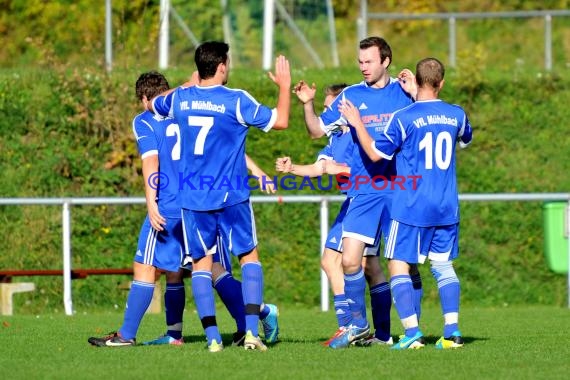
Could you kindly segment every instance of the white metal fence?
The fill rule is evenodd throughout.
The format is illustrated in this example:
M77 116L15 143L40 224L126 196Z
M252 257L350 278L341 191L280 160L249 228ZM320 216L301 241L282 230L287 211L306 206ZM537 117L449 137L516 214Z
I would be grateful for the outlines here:
M54 205L62 207L62 236L63 242L62 246L63 278L63 302L66 315L73 315L71 264L71 221L72 217L71 206L76 205L118 205L145 204L145 197L117 197L115 198L0 198L0 205L15 205L19 206L30 205ZM496 194L459 194L460 201L474 202L479 201L501 201L562 201L569 202L566 211L565 235L568 239L568 254L570 266L570 193L500 193ZM294 195L290 196L251 196L252 203L320 203L320 233L321 251L325 244L328 232L329 210L329 202L341 202L346 198L342 196L315 196ZM325 274L321 269L321 311L329 311L329 285ZM570 267L568 272L568 307L570 308Z
M402 13L378 13L368 12L367 0L361 0L360 9L360 15L357 21L359 40L366 38L367 34L368 24L370 20L447 20L449 25L448 51L449 66L456 67L456 28L457 20L492 19L505 18L503 19L524 18L544 18L544 67L546 71L551 71L553 63L552 54L552 21L553 17L570 17L570 10L517 11L491 12L467 12L445 13L421 13L416 14Z

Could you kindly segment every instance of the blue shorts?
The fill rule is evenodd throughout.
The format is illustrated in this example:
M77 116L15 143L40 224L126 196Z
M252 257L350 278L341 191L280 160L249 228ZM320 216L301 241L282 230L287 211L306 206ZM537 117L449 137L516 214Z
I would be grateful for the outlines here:
M166 223L163 231L156 231L151 225L147 214L140 231L137 249L134 260L136 262L153 266L162 270L177 272L181 265L184 251L183 240L182 223L181 218L166 218Z
M393 220L390 226L390 232L386 246L385 253L385 258L400 260L412 264L425 262L426 258L433 261L447 261L454 260L458 255L459 224L433 227L419 227L409 225Z
M390 215L390 210L392 199L392 192L377 192L370 194L359 194L352 198L348 209L342 224L342 237L348 237L356 239L372 246L379 245L380 231L385 237L389 231Z
M342 252L342 224L347 211L350 204L350 198L347 197L342 204L338 214L328 232L327 239L325 244L325 248L329 248L338 252Z
M198 260L207 255L212 255L216 253L217 249L217 241L218 235L222 238L223 242L227 248L233 255L238 256L251 251L257 246L257 239L253 211L250 201L249 200L221 209L210 211L195 211L186 209L182 209L182 213L184 236L184 240L187 248L191 255L193 260Z
M220 236L218 236L217 249L215 255L214 253L213 262L219 262L228 273L232 274L232 269L230 252Z
M228 273L232 274L232 269L230 253L220 236L217 237L216 249L213 258L213 263L220 263L223 267ZM184 269L191 271L193 270L193 266L192 257L190 254L185 254L181 266Z
M378 241L376 245L366 245L364 249L363 256L379 256L380 254L380 242ZM387 236L384 236L385 240L387 240Z

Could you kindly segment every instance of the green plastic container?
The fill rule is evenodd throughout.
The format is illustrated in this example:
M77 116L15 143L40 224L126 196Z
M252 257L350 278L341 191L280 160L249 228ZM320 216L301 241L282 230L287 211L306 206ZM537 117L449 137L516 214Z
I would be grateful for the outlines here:
M568 273L568 238L565 234L566 218L566 212L567 202L549 202L544 204L544 212L545 254L548 267L554 272L562 274Z

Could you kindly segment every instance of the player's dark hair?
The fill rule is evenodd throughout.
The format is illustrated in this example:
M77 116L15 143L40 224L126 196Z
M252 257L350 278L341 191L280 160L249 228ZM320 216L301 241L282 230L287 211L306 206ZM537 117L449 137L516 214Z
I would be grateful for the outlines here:
M169 84L165 77L161 73L154 71L146 72L140 75L136 82L135 89L137 98L142 101L144 95L149 100L150 100L170 88Z
M201 44L195 51L195 62L199 75L201 79L208 79L213 77L216 73L218 65L222 63L227 63L228 57L229 45L223 42L215 41L209 41Z
M416 82L419 87L429 86L435 89L437 89L444 78L445 72L444 66L442 62L435 58L429 57L431 58L426 58L419 61L416 66Z
M337 96L341 93L343 89L347 87L347 83L341 83L337 84L332 84L324 88L325 95L331 95L336 97Z
M380 55L380 63L384 62L386 58L390 58L390 65L392 61L392 51L390 46L384 38L373 36L364 39L360 41L359 48L362 50L370 48L375 46L378 48Z

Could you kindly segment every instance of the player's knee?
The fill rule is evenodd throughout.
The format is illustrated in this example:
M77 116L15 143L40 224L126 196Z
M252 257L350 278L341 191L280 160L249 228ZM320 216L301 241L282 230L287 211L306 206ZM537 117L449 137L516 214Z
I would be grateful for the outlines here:
M344 260L343 258L342 265L342 266L344 273L354 273L359 271L362 269L360 260Z
M445 279L458 279L454 269L452 261L431 261L431 271L433 276L437 281L441 281Z
M180 271L174 272L166 272L166 281L171 284L183 282L183 274L181 269Z
M384 275L378 262L378 260L375 256L374 259L367 259L365 263L364 270L365 276L368 278L370 282L375 283L376 283L382 279L380 278L384 277Z

